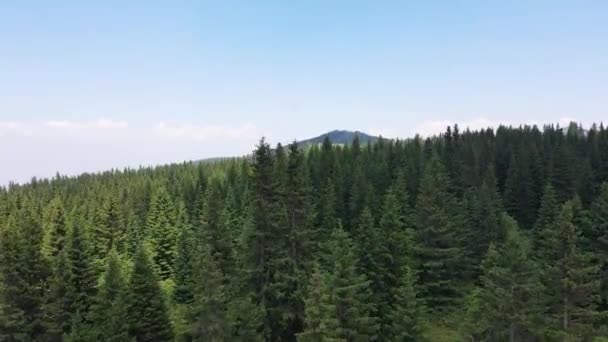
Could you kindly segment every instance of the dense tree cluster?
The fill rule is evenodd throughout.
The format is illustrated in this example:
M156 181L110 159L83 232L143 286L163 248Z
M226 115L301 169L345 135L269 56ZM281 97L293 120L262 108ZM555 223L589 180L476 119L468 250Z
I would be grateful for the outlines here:
M262 138L252 156L213 163L188 163L42 180L0 189L0 341L392 341L460 340L465 341L581 341L606 336L608 325L608 131L602 126L585 129L573 123L568 127L510 127L461 132L456 125L437 137L402 140L378 140L368 144L333 145L328 139L318 146L280 145L272 147Z

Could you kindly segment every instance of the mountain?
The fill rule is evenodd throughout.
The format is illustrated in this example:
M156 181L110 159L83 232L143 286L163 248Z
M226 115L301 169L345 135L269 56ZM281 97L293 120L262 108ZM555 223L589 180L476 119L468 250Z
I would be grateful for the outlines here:
M298 145L302 147L314 145L319 145L323 143L325 137L329 137L330 142L333 144L350 145L357 134L360 142L363 145L368 143L377 141L380 137L371 135L358 131L338 130L334 130L315 137L300 141L298 141ZM207 158L194 161L194 162L207 163L214 163L233 158L234 157L216 157L212 158ZM252 157L248 155L244 157Z
M310 145L322 144L324 140L327 136L332 144L340 144L347 145L351 144L357 134L361 144L366 144L369 142L373 142L378 141L379 137L370 135L362 132L356 131L338 130L334 130L318 136L298 142L298 144L303 146Z

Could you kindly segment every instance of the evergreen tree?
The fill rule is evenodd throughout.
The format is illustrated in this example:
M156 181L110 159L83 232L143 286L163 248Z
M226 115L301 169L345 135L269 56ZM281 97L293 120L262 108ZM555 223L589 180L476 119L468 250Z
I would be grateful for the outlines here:
M120 260L115 250L111 250L107 260L108 264L99 289L91 315L93 324L93 330L97 335L97 340L112 342L128 342L133 340L129 336L129 327L127 319L127 307L125 302L127 290L126 286L126 282L123 277Z
M230 328L227 318L227 305L225 295L224 278L208 247L204 247L200 256L197 260L194 267L194 300L191 314L192 324L191 333L194 341L225 341L229 339L229 334Z
M56 196L48 205L44 211L43 230L45 233L45 239L43 249L44 253L47 257L54 258L60 254L66 243L67 230L65 213L62 201L60 197Z
M423 307L420 300L417 296L416 285L416 278L413 272L409 266L404 266L402 272L399 286L394 293L392 304L388 312L390 325L386 329L386 341L403 342L421 341L424 339L422 333L422 325Z
M230 273L233 262L233 252L232 237L229 231L224 230L221 224L221 215L223 207L223 200L220 181L217 179L212 179L209 183L206 191L202 209L201 224L202 233L205 239L205 243L211 247L213 256L216 260L222 272L226 273Z
M0 321L0 337L8 341L27 341L27 328L23 310L19 306L15 296L19 290L20 281L17 268L18 248L17 230L16 223L15 214L10 214L3 226L0 226Z
M185 207L182 202L179 208L178 213L178 224L179 230L177 240L175 263L174 270L175 275L174 278L175 282L174 299L177 304L188 304L192 302L193 296L193 279L192 275L193 271L193 259L197 249L195 237L186 215Z
M172 275L174 262L176 237L175 220L175 210L169 195L164 187L159 187L151 199L150 208L148 214L146 228L151 241L154 262L161 280L167 279Z
M469 318L475 327L473 334L475 338L482 340L503 340L514 341L525 340L537 328L540 308L537 299L542 292L538 276L538 272L530 256L530 249L528 241L523 237L519 231L515 220L504 214L503 219L507 228L506 240L500 245L490 244L486 257L482 264L481 286L473 293L476 298L474 307L469 308Z
M154 342L173 341L173 333L171 323L169 319L168 310L157 278L151 261L144 247L141 246L135 256L133 263L133 267L128 287L128 292L126 302L130 336L134 337L136 342Z
M142 243L143 239L142 226L134 211L130 211L127 217L126 229L125 244L125 252L129 257L133 257L135 254L139 245Z
M556 195L552 185L548 184L545 188L533 232L534 232L536 250L542 254L552 247L551 242L552 236L557 223L560 207L557 201Z
M591 232L589 232L587 238L592 242L591 245L597 256L600 267L600 273L601 287L599 308L604 312L608 311L608 182L602 184L599 195L593 203L591 210Z
M528 161L523 150L523 147L519 146L516 151L512 153L506 180L505 182L504 199L505 206L507 210L518 222L520 226L526 229L530 229L534 222L534 215L536 208L534 199L535 195L533 191L534 185Z
M56 257L48 292L45 299L44 310L44 321L46 332L46 340L51 341L61 341L63 335L69 332L73 303L76 295L72 287L72 276L67 253L67 250L63 250Z
M457 282L459 275L457 270L461 257L459 245L454 235L458 229L457 222L451 214L456 206L455 200L448 191L449 183L445 170L437 158L433 158L427 166L425 173L421 181L416 207L416 215L417 231L415 251L420 271L421 295L426 301L431 311L443 311L449 308L459 294Z
M465 232L466 240L466 250L469 258L466 261L473 270L474 278L479 274L478 266L484 258L490 243L500 244L504 239L506 234L502 218L503 209L500 196L497 192L493 169L491 167L487 172L485 177L481 185L478 189L470 190L467 194L465 201L468 209L468 217L469 229Z
M375 308L369 288L369 281L362 275L358 273L356 265L357 261L355 256L353 243L347 233L340 226L332 235L332 251L331 260L332 268L329 283L332 295L332 300L336 308L338 325L338 338L348 341L360 341L373 340L376 336L378 328L377 318L373 316Z
M91 329L91 325L80 314L80 312L76 312L71 320L70 326L71 326L70 332L65 334L62 341L69 342L88 342L96 340L95 332Z
M557 220L555 234L551 239L552 252L544 265L544 279L547 287L553 291L547 292L549 315L552 319L552 333L562 337L581 338L589 335L592 330L592 324L597 314L595 306L599 291L598 268L592 261L592 255L580 249L580 232L574 222L575 216L572 200L563 205Z
M299 342L331 342L345 341L342 339L338 338L338 325L336 308L332 301L331 295L331 291L327 283L327 275L322 272L319 266L315 266L314 270L311 276L305 301L305 320L304 329L297 337Z
M8 327L7 331L8 339L18 340L24 336L29 340L35 340L43 335L44 330L43 319L43 307L47 278L50 272L47 264L47 260L42 253L43 235L41 225L34 218L33 208L26 202L23 207L9 217L5 225L0 231L0 278L3 282L2 290L3 294L0 303L3 309L4 325Z
M70 308L72 314L79 312L82 318L89 323L89 317L88 315L96 293L97 279L98 275L94 265L89 242L79 225L74 225L71 230L68 251L68 264L70 268L70 274L71 283L69 289L74 292L71 295L73 301Z
M113 247L120 251L124 250L125 245L126 229L123 217L117 200L113 194L106 197L101 205L97 209L94 221L92 246L94 255L99 258L103 259Z

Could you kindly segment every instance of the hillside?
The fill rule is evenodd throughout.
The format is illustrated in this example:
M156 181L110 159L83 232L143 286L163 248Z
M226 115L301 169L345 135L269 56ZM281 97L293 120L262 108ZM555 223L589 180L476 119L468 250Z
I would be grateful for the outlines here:
M513 341L590 341L605 334L608 293L602 290L608 280L608 251L608 132L602 125L579 135L577 127L526 127L460 132L456 127L429 139L388 140L369 149L358 144L322 145L273 147L266 142L258 144L251 158L234 158L208 163L187 163L44 180L0 190L0 341L27 341L71 341L324 341L326 336L342 341L504 341L510 335ZM329 132L335 143L348 142L354 132Z
M322 143L327 137L332 144L348 145L351 144L355 137L357 135L361 144L366 144L369 142L373 142L378 141L379 137L374 136L358 131L338 130L334 130L315 137L299 141L299 145L317 145Z

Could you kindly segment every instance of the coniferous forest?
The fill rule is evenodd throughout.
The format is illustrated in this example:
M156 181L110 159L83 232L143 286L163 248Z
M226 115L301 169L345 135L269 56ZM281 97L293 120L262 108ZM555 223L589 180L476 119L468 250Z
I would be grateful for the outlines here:
M608 130L602 126L582 127L574 123L567 127L503 127L473 131L449 127L439 137L398 140L381 139L363 145L357 138L349 145L334 145L327 139L320 145L271 145L262 138L251 156L210 163L196 162L41 180L22 185L13 184L0 190L0 341L111 341L115 342L212 341L601 341L608 336Z

